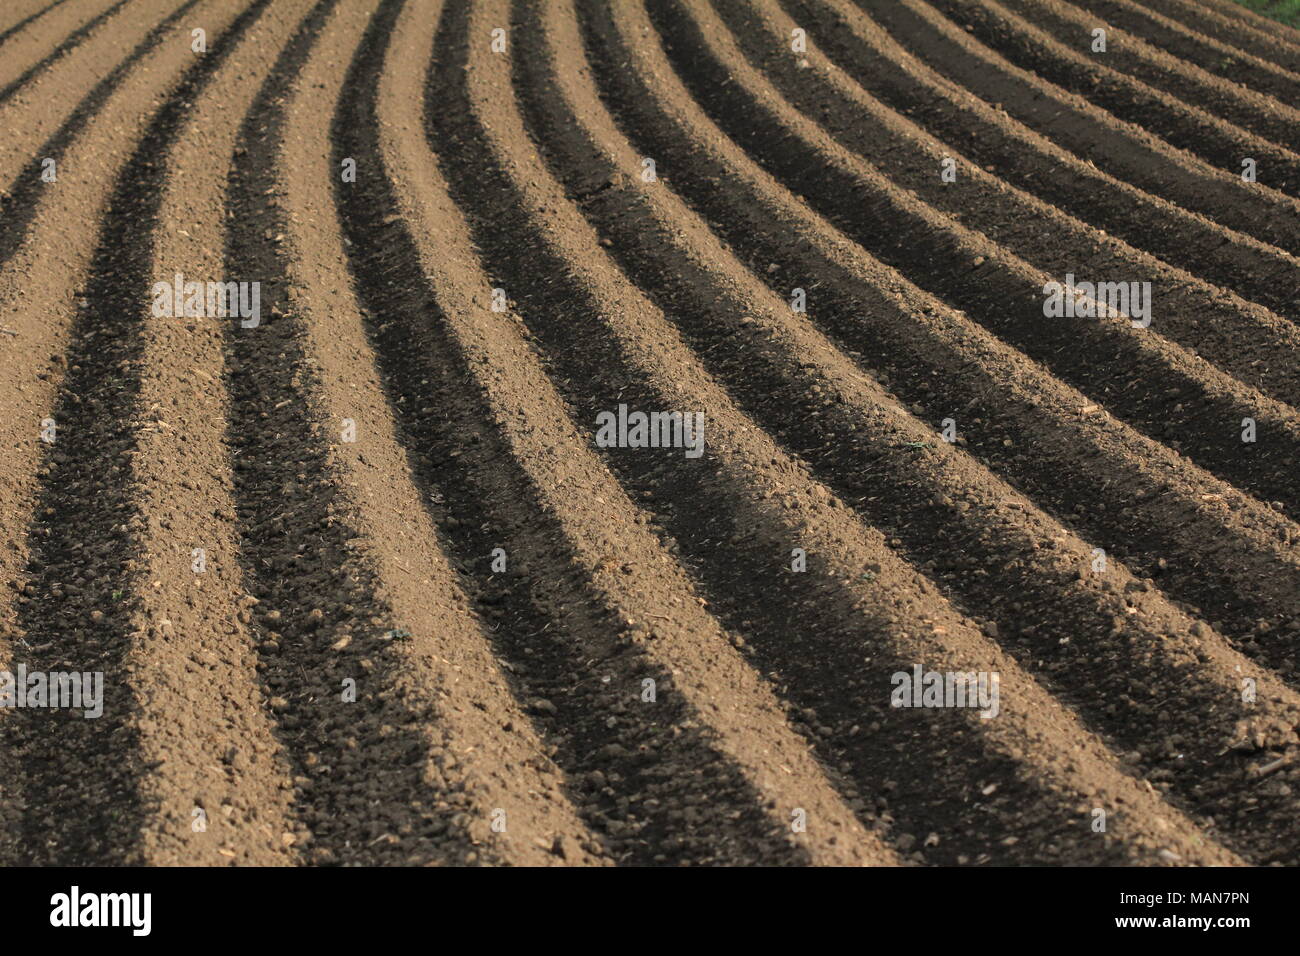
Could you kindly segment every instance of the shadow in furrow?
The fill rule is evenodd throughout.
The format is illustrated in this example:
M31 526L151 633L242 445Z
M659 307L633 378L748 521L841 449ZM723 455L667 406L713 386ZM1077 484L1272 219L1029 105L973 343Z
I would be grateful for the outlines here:
M724 476L714 451L692 461L612 450L603 458L629 493L653 514L666 544L691 575L715 614L743 639L752 663L771 680L815 754L840 773L839 784L855 811L869 827L878 825L877 813L891 817L899 833L925 829L966 834L963 843L935 847L926 859L937 862L1029 862L1050 838L1032 848L1022 840L1027 828L1063 836L1078 825L1073 810L1047 798L1012 757L991 751L966 719L950 710L903 712L889 706L889 675L912 664L899 660L864 617L852 584L812 574L792 574L771 548L770 528L755 529L739 495L745 493ZM453 11L443 26L429 95L430 139L437 149L455 199L471 214L474 235L489 271L519 304L518 311L550 360L551 377L581 422L594 422L597 412L625 403L631 408L664 409L667 405L596 319L605 309L572 277L572 267L547 246L511 181L490 157L493 153L474 121L465 86L466 14ZM1002 783L994 801L982 800L978 789L993 779ZM858 796L859 785L873 794L874 804ZM527 77L517 75L516 87L527 87Z
M68 0L53 0L55 1L29 15L2 32L0 32L0 47L10 38L29 24Z
M309 833L301 843L306 861L319 864L458 863L476 851L469 829L473 807L466 793L440 783L430 761L433 752L444 753L436 700L405 697L397 679L404 662L392 649L401 632L371 565L355 545L354 518L329 448L339 435L314 412L319 382L305 352L306 331L296 310L280 244L286 228L276 177L290 90L338 0L321 0L280 58L244 122L229 183L226 264L229 276L262 283L262 325L248 330L231 321L226 340L226 380L232 408L227 441L233 452L236 517L242 543L240 557L246 589L259 601L251 615L258 641L258 666L294 779L297 816ZM391 18L378 18L368 28L379 42L391 28ZM348 680L356 681L356 702L344 704L340 698ZM340 653L332 646L347 637L350 653Z
M137 534L144 524L129 460L138 427L143 318L150 307L152 228L156 223L167 168L158 162L159 145L172 142L186 118L189 104L224 62L236 39L255 21L270 0L258 0L232 23L223 43L184 75L148 128L117 180L100 232L100 240L80 302L67 355L68 370L52 417L57 430L39 471L42 484L31 530L31 579L19 601L19 625L26 637L14 647L14 661L32 671L103 672L103 716L87 720L80 711L17 709L12 716L12 738L25 775L21 859L29 865L97 865L139 862L140 832L155 811L142 803L138 783L155 768L142 763L137 722L143 717L128 682L126 658L143 635L131 632L132 596L140 587Z
M0 105L7 100L32 77L74 48L87 36L108 19L115 15L129 0L119 0L117 2L72 32L47 55L2 89L0 89Z
M0 188L0 267L8 262L21 245L47 186L41 175L44 161L51 158L60 163L66 150L89 120L95 115L132 68L154 50L170 28L201 0L189 0L158 24L141 43L88 93L64 123L39 149L14 180L11 193Z
M1045 321L1040 287L1028 281L1003 248L980 238L984 261L972 260L970 246L957 228L925 219L900 188L880 187L864 193L864 183L849 169L829 164L813 145L783 128L772 110L732 82L724 66L713 58L695 23L675 15L669 3L649 0L646 9L682 82L715 123L781 183L878 260L898 270L907 280L958 309L1144 434L1183 452L1199 466L1265 501L1281 501L1287 509L1300 507L1300 474L1293 466L1300 442L1277 416L1251 407L1254 392L1231 382L1234 393L1213 389L1193 370L1173 363L1155 362L1137 347L1137 339L1107 323ZM1258 441L1243 444L1239 434L1246 415L1258 419Z
M682 863L805 862L801 853L774 836L758 795L720 753L710 746L692 713L671 690L673 678L637 650L610 608L595 606L598 599L573 558L558 522L540 506L530 482L499 431L490 425L496 414L468 383L475 379L446 328L448 322L419 266L419 255L400 217L391 182L385 175L366 175L354 185L334 184L354 279L389 400L400 425L410 464L430 511L491 628L492 648L504 659L515 694L522 700L546 699L556 712L535 717L567 778L575 806L620 862L634 865ZM334 130L335 163L352 156L363 170L383 170L375 105L384 34L402 3L390 0L383 7L352 68ZM530 553L529 566L490 575L490 552L499 546L512 555ZM654 707L641 706L627 694L628 680L654 679L661 697ZM601 681L601 673L619 673L616 687Z

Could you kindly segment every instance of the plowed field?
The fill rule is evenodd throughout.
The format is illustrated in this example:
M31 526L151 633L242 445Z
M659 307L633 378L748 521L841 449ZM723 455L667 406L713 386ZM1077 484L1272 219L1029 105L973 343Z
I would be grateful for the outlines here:
M961 864L1228 865L1300 864L1300 32L1218 0L10 0L0 7L0 744L0 864L893 865Z

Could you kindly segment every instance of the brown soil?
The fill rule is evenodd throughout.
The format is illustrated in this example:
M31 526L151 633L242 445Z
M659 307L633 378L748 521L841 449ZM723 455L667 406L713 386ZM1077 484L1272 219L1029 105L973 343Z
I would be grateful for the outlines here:
M1216 2L1099 0L43 0L0 11L0 443L0 670L104 672L104 713L0 707L0 863L195 865L1227 865L1300 863L1300 553L1300 271L1300 38ZM1152 283L1153 319L1046 317L1042 288L1063 277ZM596 416L620 407L704 413L704 450L598 445ZM155 314L153 285L175 277L260 284L260 320ZM895 675L915 669L998 675L997 716L970 706L891 707ZM1114 51L1092 55L1089 23L1105 20ZM1241 181L1240 157L1257 159L1258 182Z

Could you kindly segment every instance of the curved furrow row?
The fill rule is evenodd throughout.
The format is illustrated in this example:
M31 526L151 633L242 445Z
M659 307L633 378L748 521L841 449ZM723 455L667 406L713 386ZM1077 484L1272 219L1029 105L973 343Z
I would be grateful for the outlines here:
M720 8L727 27L734 31L737 45L790 105L808 115L821 110L820 129L899 187L913 194L950 219L967 222L990 240L1048 275L1103 279L1142 279L1151 283L1160 311L1151 331L1171 338L1244 381L1283 401L1300 405L1300 328L1278 315L1299 321L1300 259L1257 245L1253 263L1226 263L1214 272L1225 278L1246 272L1259 279L1248 281L1255 299L1277 310L1277 315L1236 298L1187 271L1175 269L1011 186L869 95L814 49L797 58L788 54L784 41L796 27L794 21L764 4L757 7L731 3ZM942 176L945 162L956 163L957 183L945 182ZM1221 248L1226 238L1220 233L1209 240Z
M386 175L370 189L339 186L361 294L393 402L418 472L446 507L439 523L459 559L482 577L493 546L504 550L508 566L483 591L494 617L494 646L511 670L521 695L551 703L537 712L579 799L579 808L620 862L794 862L885 863L895 859L857 822L762 684L708 613L680 570L574 426L517 323L489 309L491 282L478 266L466 223L450 198L424 136L421 103L425 70L393 69L393 65L428 62L441 3L418 2L404 10L378 91L378 117L366 115L374 78L354 85L356 117L340 116L338 154L354 155L367 180ZM791 812L801 806L814 822L802 837L791 831ZM441 408L441 427L419 413ZM489 423L465 437L464 421ZM426 301L431 301L438 321L432 328ZM468 380L482 399L465 395Z
M1129 0L1070 0L1071 4L1107 19L1109 23L1142 36L1182 61L1293 106L1300 104L1300 73L1224 43L1185 24Z
M190 50L180 31L169 32L187 11L204 11L198 0L143 0L125 10L112 31L102 31L36 78L29 89L30 94L0 105L0 126L9 132L0 144L0 169L5 170L0 193L0 263L8 263L25 239L43 196L62 180L64 185L79 175L78 165L85 162L85 151L69 152L69 147L118 87L137 68L166 40L178 48L168 53L182 56ZM120 55L124 44L131 49L126 58Z
M4 55L0 59L0 102L7 100L30 77L74 48L84 37L121 8L127 0L89 0L83 3L68 4L35 21L15 36L4 48Z
M83 217L93 222L102 215L115 186L115 178L154 116L135 107L136 100L155 101L166 93L193 61L187 46L171 41L149 71L123 71L123 84L103 87L103 97L83 104L87 111L64 133L67 162L62 180L47 192L37 188L27 198L25 219L32 224L14 236L5 236L17 254L6 256L0 274L0 328L7 330L0 340L0 398L12 414L5 416L0 440L11 452L11 466L0 473L0 501L4 501L2 538L11 545L0 553L0 568L5 580L14 580L26 562L19 539L31 516L34 475L43 452L39 423L49 413L68 362L62 354L79 307L76 294L82 288L96 244L96 231L76 226ZM147 43L151 49L165 40L180 41L182 32L161 30Z
M0 45L7 43L13 36L44 16L65 5L70 5L67 0L9 0L0 12Z
M1189 822L1120 772L1099 742L892 552L879 533L865 527L741 413L704 371L661 312L621 275L591 227L537 159L514 100L507 60L469 38L488 37L494 24L508 22L502 2L450 17L440 32L433 83L454 108L433 113L436 142L449 144L446 169L453 196L466 204L483 256L543 348L555 381L581 421L625 402L630 408L704 410L708 424L707 448L699 459L611 448L605 460L675 541L684 562L726 621L741 630L752 653L811 724L806 732L824 759L835 760L891 814L899 847L912 847L917 829L931 826L930 857L955 861L965 851L978 859L1007 861L1063 857L1158 862L1161 844L1190 838ZM901 710L886 705L889 675L912 663L1002 676L1000 717L986 721L971 709ZM1121 833L1091 834L1086 825L1088 800L1102 792L1129 805ZM813 572L791 575L788 556L795 545L818 557ZM1009 785L987 791L972 805L973 783L999 771ZM532 42L514 44L512 58L541 54ZM941 833L963 833L965 845L943 844ZM574 46L550 40L549 52ZM515 24L513 35L536 36ZM781 602L762 600L779 589ZM607 188L639 188L621 181Z
M1122 121L1141 127L1172 145L1196 155L1216 168L1239 176L1246 158L1255 160L1260 171L1258 182L1295 196L1300 195L1300 157L1292 150L1223 120L1108 66L1102 53L1091 53L1092 34L1083 35L1066 44L994 0L923 0L928 5L971 33L972 37L1007 57L1010 61L1069 92L1084 97ZM878 0L857 0L873 6Z
M578 441L525 345L497 329L501 321L488 309L490 284L477 270L466 227L441 188L421 123L422 70L384 70L379 121L372 115L380 62L372 62L338 121L338 156L354 156L368 186L338 186L361 298L391 396L417 472L437 503L439 523L493 623L493 646L512 672L520 696L548 701L536 712L586 816L617 859L635 862L797 861L803 854L790 844L788 783L804 782L820 822L813 856L819 860L880 861L889 855L858 849L861 832L796 744L784 743L778 716L763 715L761 704L737 715L745 727L762 727L765 744L779 746L762 771L764 796L754 793L710 743L715 719L681 710L677 671L641 651L648 614L685 615L695 636L719 653L733 654L689 592L652 571L669 560L638 541L636 512L619 506L617 485L585 466L557 475L544 468L591 458ZM430 55L439 5L420 3L403 12L389 62L425 62ZM689 690L708 707L756 684L722 659L705 693ZM683 644L678 628L655 625L655 648ZM466 379L480 382L490 403L477 402L463 393ZM524 388L513 388L494 368L527 373ZM498 575L486 570L495 545L508 565ZM598 588L572 585L575 573L602 580ZM655 701L641 700L646 679L656 683ZM492 427L465 434L466 421L487 421ZM723 723L722 738L735 745L736 726ZM429 301L445 330L430 328ZM776 811L766 823L758 806L769 803ZM613 605L602 595L611 589L621 597Z
M113 593L127 593L112 583L127 576L121 526L112 519L125 506L123 466L102 463L130 445L126 410L118 421L101 412L131 398L107 371L138 354L138 343L124 342L110 353L95 338L113 313L114 299L90 300L93 285L102 292L111 279L113 245L134 219L140 166L126 166L155 123L175 126L175 100L170 115L138 109L139 101L161 103L185 75L198 83L204 73L178 28L159 37L161 52L146 71L131 71L86 120L67 148L68 169L56 188L41 194L26 241L0 272L0 325L9 331L0 342L0 405L9 410L0 429L0 441L9 452L0 479L0 541L0 579L8 584L0 610L5 663L56 660L67 635L86 635L114 663L120 662L129 609L114 607ZM75 842L88 832L81 850L89 856L130 850L138 836L131 796L113 793L114 773L104 773L104 785L76 794L80 781L46 780L50 787L85 804L57 817L48 846L24 846L20 821L4 836L4 859L58 859L64 842ZM86 582L65 581L91 553L102 563L100 577L111 583L88 596ZM122 773L129 772L130 731L104 731L104 739L121 739L125 753L115 755L112 747L98 758ZM81 539L86 506L95 507L104 537L91 542ZM219 13L203 7L215 35L231 24L238 10ZM112 495L80 499L82 489L107 474ZM6 739L6 755L16 762L23 749L21 740ZM20 730L27 719L7 709L0 716ZM80 227L82 218L111 223L104 230ZM106 813L117 820L110 831L103 826ZM122 294L133 301L138 292L133 286ZM16 763L11 781L22 777ZM118 687L118 713L124 699Z
M220 72L235 44L257 20L266 2L207 14L222 49L202 59L187 52L169 69L148 74L165 100L132 142L102 144L101 123L115 124L114 140L126 122L111 98L72 149L97 146L103 161L126 160L102 173L112 184L92 260L67 277L23 286L27 297L54 295L47 307L27 300L25 313L48 321L68 368L60 380L42 372L42 389L21 388L15 407L30 426L54 439L39 460L19 471L18 503L34 517L25 533L30 564L17 610L13 661L30 672L100 674L102 714L87 718L82 710L16 709L7 739L21 768L24 815L9 856L28 863L189 862L187 842L200 818L191 814L195 806L219 814L188 790L194 781L215 773L205 763L229 741L198 743L206 731L172 709L177 700L213 689L195 670L217 666L167 646L176 637L149 626L144 603L163 587L147 557L152 523L164 519L144 497L141 470L155 467L134 455L161 408L145 406L150 344L146 321L153 249L149 227L162 213L166 168L156 160L157 144L173 142L184 127L186 105ZM159 788L172 779L187 789L168 806L159 802ZM264 793L244 793L237 809L253 815ZM191 735L176 739L178 717ZM224 780L233 799L243 785ZM20 453L39 442L36 437L19 445ZM207 863L222 859L213 853L198 855ZM58 295L60 281L78 285Z
M583 211L609 241L614 256L658 301L705 362L783 444L796 450L845 502L897 537L893 543L939 576L942 589L980 617L1047 680L1064 668L1099 694L1094 699L1056 681L1053 690L1134 751L1166 699L1186 695L1183 709L1161 720L1169 737L1191 739L1216 724L1200 753L1143 752L1135 761L1157 781L1169 781L1175 798L1213 817L1261 859L1290 858L1295 850L1276 847L1275 832L1290 810L1287 800L1273 800L1263 819L1257 806L1243 807L1237 792L1250 764L1222 758L1223 745L1243 733L1243 718L1271 727L1271 746L1288 745L1298 697L1269 679L1271 701L1261 712L1235 705L1242 673L1259 671L1218 637L1158 597L1132 604L1131 596L1149 589L1116 566L1103 576L1079 573L1090 564L1090 548L964 457L910 450L934 444L934 436L845 360L828 360L835 347L796 321L787 304L747 273L666 190L607 189L580 200ZM549 152L568 156L566 185L571 196L583 197L592 181L610 180L637 163L638 153L620 141L593 90L528 68L519 86L533 92L537 138ZM672 104L678 97L650 78L629 100ZM626 46L610 59L633 64L632 73L646 75ZM553 42L559 49L574 49L576 34L565 30ZM626 14L623 36L645 36ZM717 183L718 171L701 170L702 177Z
M558 773L489 651L486 622L471 609L425 513L381 389L357 304L349 288L329 185L340 175L329 154L333 109L351 110L357 72L345 64L381 61L398 4L339 4L290 87L269 86L249 118L230 235L232 266L269 279L268 324L256 330L232 329L228 344L235 409L230 435L239 453L238 489L249 585L259 595L260 653L270 691L284 697L279 724L295 768L300 811L312 829L321 862L477 862L530 864L598 862L595 843L559 787ZM339 698L349 680L358 686L355 704Z
M325 865L1300 865L1300 149L1300 33L1222 0L8 0L0 3L0 727L0 865Z
M675 67L723 131L747 146L783 183L870 252L917 284L944 299L1145 434L1178 445L1196 464L1268 501L1279 500L1289 509L1300 505L1300 476L1290 464L1300 455L1300 417L1294 409L1236 381L1184 347L1133 324L1124 316L1106 319L1048 315L1045 285L1066 278L1043 272L970 227L940 213L835 142L822 127L791 107L764 77L747 64L730 39L715 30L702 30L694 17L673 16L663 4L654 7L659 28L674 42L669 51ZM1268 436L1261 442L1243 443L1240 433L1248 417ZM892 224L886 235L878 228L881 221ZM780 129L781 137L755 134ZM1112 277L1127 282L1135 276Z
M784 298L797 286L809 292L810 316L933 423L956 414L962 447L970 447L1064 520L1187 600L1202 604L1219 628L1253 643L1256 620L1266 616L1259 635L1288 628L1300 611L1300 569L1289 547L1300 535L1292 524L1188 465L1155 442L1137 436L965 318L918 291L865 254L761 172L705 118L673 76L657 48L647 44L632 55L614 47L598 77L643 150L653 148L672 173L671 181L749 261L763 264L768 284ZM1278 634L1251 650L1292 676L1296 671L1290 642ZM1204 553L1207 539L1219 545L1195 561L1161 562L1161 555ZM630 21L623 31L636 36L640 26ZM635 70L617 83L627 61ZM1103 502L1103 507L1078 507L1076 502ZM783 242L782 235L799 235L799 243ZM745 318L742 313L729 316L732 324Z
M1184 150L1176 148L1136 124L1119 120L1079 95L1068 92L1005 59L920 0L856 0L863 33L887 35L938 74L957 84L957 89L1030 128L1098 169L1215 222L1300 255L1300 202L1281 191L1277 165L1262 164L1259 183L1243 183L1240 162L1223 170ZM860 65L860 71L870 71L874 64L869 59Z
M131 418L136 433L129 457L135 555L130 628L131 645L123 657L128 682L139 703L140 750L145 767L155 768L137 785L147 813L141 852L146 863L223 864L287 864L301 835L292 821L288 773L272 730L270 710L258 684L248 618L249 599L241 584L225 425L230 403L222 384L224 318L180 315L150 306L140 325L139 383ZM234 44L226 38L210 56L222 64L192 99L183 122L168 136L158 207L154 216L148 287L173 290L176 281L226 281L222 256L227 177L243 118L276 59L316 0L292 0L265 6ZM195 829L195 810L205 824Z
M1258 92L1224 77L1224 70L1230 71L1232 60L1230 53L1221 53L1216 63L1205 68L1174 56L1169 48L1142 39L1141 35L1122 28L1127 19L1105 20L1082 8L1083 4L1054 0L1003 0L1008 8L1064 40L1074 37L1091 37L1094 29L1106 30L1107 46L1105 54L1098 54L1105 64L1155 88L1161 89L1190 105L1196 106L1294 151L1300 148L1300 111L1265 92ZM1100 15L1113 12L1108 8L1096 10Z
M1292 71L1300 70L1300 30L1285 23L1264 17L1232 0L1147 0L1150 6L1172 19L1186 24L1198 30L1252 51Z
M1190 273L1208 279L1247 298L1257 295L1276 300L1276 285L1258 281L1253 270L1276 271L1282 266L1294 270L1295 259L1238 231L1226 229L1201 213L1191 212L1107 174L947 80L906 52L889 35L852 10L848 0L783 0L792 22L807 30L815 48L809 54L817 60L824 51L838 69L881 102L920 125L937 139L960 147L973 163L965 169L995 169L1000 179L1055 206L1070 215Z

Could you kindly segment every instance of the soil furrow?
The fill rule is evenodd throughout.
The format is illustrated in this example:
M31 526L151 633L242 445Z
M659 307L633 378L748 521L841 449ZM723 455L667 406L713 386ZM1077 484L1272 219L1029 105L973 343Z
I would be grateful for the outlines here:
M1296 671L1289 640L1280 635L1300 613L1300 579L1291 545L1300 535L1290 523L1189 466L1160 445L1133 433L959 314L909 286L896 274L868 257L758 169L708 121L658 60L642 63L656 48L648 47L629 59L636 69L625 84L607 83L604 90L646 151L652 148L673 172L672 182L756 269L782 298L798 285L810 295L809 316L933 424L953 414L962 421L959 440L1057 516L1210 615L1217 625L1254 646L1250 650L1292 675ZM615 49L600 79L623 75L621 54ZM1195 561L1162 561L1163 555L1204 554L1207 539L1219 545ZM779 238L790 233L803 238L794 245ZM745 318L739 311L729 316L732 324Z
M789 104L809 115L820 111L823 119L816 132L830 136L897 185L953 220L969 222L990 240L1048 274L1073 274L1099 278L1140 277L1160 291L1160 320L1153 328L1271 396L1300 406L1300 328L1138 250L1011 186L874 99L814 49L798 60L784 51L783 40L795 27L795 22L772 8L723 4L725 22L735 33L737 45ZM1296 300L1300 287L1300 260L1274 250L1271 257L1259 246L1260 258L1249 271L1260 279L1253 284L1256 299L1300 321ZM945 183L939 174L946 160L955 162L962 173L957 183ZM1222 275L1241 274L1241 263L1220 270ZM1211 240L1217 247L1226 245L1221 232Z
M668 54L696 97L730 138L740 141L788 187L870 252L928 291L940 296L1144 433L1175 444L1197 464L1268 501L1281 500L1287 508L1300 505L1300 475L1288 464L1300 454L1300 418L1294 410L1225 375L1197 355L1121 317L1105 319L1045 315L1045 284L1066 279L1040 271L978 232L938 212L843 149L818 126L787 104L721 35L701 31L691 18L672 17L662 5L655 7L659 28L675 42ZM1251 418L1266 435L1261 443L1240 441L1245 418ZM781 129L782 137L755 136L755 131ZM877 225L888 221L892 230L883 235ZM933 263L951 264L936 272Z
M1061 209L1068 214L1191 273L1232 290L1247 299L1259 296L1276 300L1276 285L1255 279L1256 268L1267 273L1295 260L1279 250L1109 175L938 74L899 46L889 35L852 10L847 0L784 0L785 9L839 68L876 98L921 125L937 138L961 148L977 168L996 170L1000 179ZM1292 239L1292 251L1300 250L1300 228Z
M355 250L374 247L363 239L399 210L405 223L395 243L405 254L361 261L358 276L388 276L387 283L360 281L371 315L386 317L374 330L410 446L426 450L416 465L447 509L441 526L464 564L482 568L494 546L503 547L511 564L485 591L503 624L493 637L524 695L549 700L556 713L547 723L561 764L584 788L583 808L620 860L637 863L813 862L882 863L894 858L855 822L781 712L644 523L648 519L627 498L575 428L516 322L489 309L491 282L476 264L467 226L449 198L421 130L420 71L388 71L380 107L383 165L392 180L392 194L344 199ZM402 43L389 54L399 62L417 62L413 49L428 59L438 4L418 3L410 12ZM431 329L420 296L403 303L384 288L420 289L428 280L439 323ZM789 812L802 805L818 823L804 837L791 833ZM425 404L444 409L444 427L415 413ZM483 399L467 402L462 381L477 382ZM462 421L491 423L465 441ZM365 132L364 117L349 125Z
M138 581L132 631L136 642L126 658L131 689L142 702L142 748L147 763L159 768L142 782L143 802L154 810L144 834L144 859L151 864L289 864L304 835L292 820L289 774L273 732L269 706L258 681L248 611L251 601L240 580L229 452L223 439L230 403L223 387L223 325L237 319L213 315L158 314L152 307L144 320L135 447L132 452L133 498L140 512ZM293 0L268 6L233 48L227 38L211 56L228 58L191 104L185 123L173 134L154 232L151 274L154 283L228 281L222 256L227 178L243 118L283 48L316 0Z
M134 72L122 64L121 87L105 80L98 95L83 101L76 115L58 136L67 148L68 163L58 188L43 192L38 188L23 201L21 217L32 223L13 256L5 258L0 274L0 347L0 404L12 410L0 427L0 439L11 451L7 468L0 472L0 529L10 548L0 552L0 577L12 581L26 563L19 537L30 520L35 470L46 448L40 439L39 421L48 416L68 363L61 353L84 297L84 282L98 239L97 229L83 227L81 219L98 220L116 185L116 177L153 119L154 111L139 111L136 101L154 102L163 97L193 61L188 49L173 43L150 70ZM182 32L163 29L135 50L140 55L168 38L179 39ZM229 19L223 16L214 26L223 26ZM177 13L197 2L189 0Z
M868 16L864 27L881 26L899 43L943 76L960 85L967 95L1006 113L1099 169L1228 227L1294 252L1300 249L1300 207L1296 199L1259 183L1244 184L1239 171L1217 169L1189 152L1175 148L1138 126L1117 119L1078 95L1070 93L1017 66L974 39L936 11L916 0L855 0ZM1265 166L1262 183L1275 182L1276 166Z
M1150 5L1173 19L1192 25L1221 39L1227 35L1233 37L1233 41L1262 55L1263 51L1274 46L1294 57L1300 55L1300 31L1293 26L1261 15L1241 5L1234 0L1150 0ZM1292 58L1277 61L1289 69L1295 69L1298 64Z
M229 381L234 403L230 440L238 452L236 484L248 586L256 595L260 662L295 773L295 796L318 862L521 863L595 862L585 848L593 842L560 791L554 768L513 701L429 525L420 521L420 497L408 476L374 373L356 371L372 366L359 321L340 321L356 308L329 273L342 256L321 243L314 222L331 215L330 119L348 73L335 66L383 47L393 27L391 12L374 16L377 2L319 7L336 10L313 45L311 30L288 53L247 120L234 179L228 252L233 273L264 278L266 323L254 329L228 327Z
M1124 20L1104 20L1082 8L1082 4L1053 0L1004 0L1008 8L1064 39L1081 36L1091 36L1094 29L1105 29L1107 38L1106 65L1121 71L1150 86L1164 90L1184 102L1199 107L1294 151L1300 148L1300 111L1265 92L1258 92L1226 77L1214 65L1207 68L1177 58L1168 47L1144 40L1141 35L1123 28ZM1225 47L1218 60L1230 67L1233 54Z
M662 190L645 192L609 189L580 203L625 269L648 288L708 365L782 442L798 452L844 501L895 536L913 559L942 574L941 587L994 625L1001 638L1048 677L1065 670L1098 694L1082 694L1056 680L1054 690L1123 742L1126 754L1144 741L1161 703L1179 697L1183 709L1163 720L1170 739L1194 739L1215 724L1218 740L1197 753L1147 752L1133 759L1179 798L1233 831L1261 859L1290 858L1294 850L1276 846L1275 832L1291 809L1286 799L1273 799L1263 820L1260 805L1241 806L1239 787L1251 764L1221 758L1225 743L1240 739L1246 716L1272 728L1271 746L1287 751L1300 698L1270 680L1273 701L1261 711L1235 705L1243 666L1256 675L1259 670L1205 628L1159 599L1130 604L1131 596L1151 589L1112 564L1106 578L1080 572L1091 564L1091 549L960 454L949 456L912 449L938 444L931 429L913 420L846 361L828 361L835 348L794 321L787 304L715 248L698 224ZM538 109L539 142L561 145L564 129L587 130L571 144L569 195L636 162L637 152L592 128L601 111L593 92L556 115ZM521 85L549 101L563 100L545 74L529 74ZM661 87L631 94L642 102L671 100ZM556 41L563 49L573 45L566 35ZM592 156L606 165L592 170ZM1205 631L1206 643L1190 633Z
M0 692L0 866L565 866L1300 866L1300 31L1260 17L1284 0L0 0Z
M1222 42L1187 25L1127 0L1071 0L1072 5L1104 18L1111 24L1137 35L1187 64L1191 64L1246 88L1295 106L1300 103L1300 74Z
M1300 194L1300 157L1293 151L1217 117L1107 66L1103 54L1090 53L1091 35L1081 36L1075 44L1066 45L994 0L979 0L979 7L971 0L925 0L926 4L938 10L978 40L1007 57L1013 63L1070 92L1084 97L1119 119L1141 127L1174 146L1197 155L1215 168L1240 176L1243 159L1252 158L1264 172L1257 181L1295 196ZM857 0L874 4L877 0Z
M978 859L1024 860L1064 855L1155 861L1155 847L1138 814L1124 817L1131 830L1112 842L1091 840L1082 830L1078 803L1087 785L1128 791L1099 744L891 552L880 535L863 527L737 410L697 364L666 320L611 264L595 233L531 155L528 137L509 99L508 64L483 51L466 76L451 57L434 70L438 90L455 101L457 82L470 84L466 106L433 113L440 141L457 144L448 176L454 197L471 204L475 234L495 277L503 281L552 364L552 377L580 417L592 421L603 407L705 409L709 423L708 447L700 460L611 451L605 459L676 542L682 559L730 624L741 630L764 670L775 671L785 697L798 706L817 750L877 794L875 802L905 820L895 838L910 851L923 818L943 833L965 832L969 854ZM1000 674L1007 691L1000 719L983 721L971 710L903 711L885 706L879 693L902 662L922 660ZM1019 794L1014 807L993 801L973 808L961 787L938 781L934 766L961 762L951 779L976 780L996 766L1015 777ZM441 46L451 51L504 17L498 4L483 7ZM1081 764L1068 769L1042 741L1059 733L1078 744ZM807 575L789 574L791 546L798 543L819 556L819 569ZM931 854L956 862L963 850L950 843ZM853 728L865 714L882 725L867 734ZM513 55L532 57L543 51L520 44ZM858 669L844 669L845 656L865 658ZM1009 816L1029 839L1011 838ZM1168 820L1177 813L1166 806L1151 814ZM937 741L963 740L957 754ZM574 44L550 42L549 49L574 50ZM609 188L639 188L624 181Z
M8 42L10 38L39 18L64 5L68 0L15 0L10 0L0 12L0 46Z
M127 0L89 0L52 11L4 48L4 56L0 61L0 104L8 99L33 75L70 51L87 35L122 7Z
M132 6L111 32L104 30L34 82L32 94L0 106L0 125L11 131L0 147L0 167L9 172L0 188L0 263L7 263L21 244L42 197L62 174L65 182L84 152L66 156L69 146L127 75L151 54L183 12L195 7L199 0L186 0L177 7L177 0L148 0ZM124 43L135 46L124 59L119 54Z
M105 212L66 351L67 369L50 417L58 431L41 463L34 519L28 531L31 563L17 613L15 663L35 672L71 671L102 674L102 715L87 719L80 710L15 709L9 737L23 773L24 815L13 856L28 864L149 863L153 844L145 835L160 822L153 780L167 758L182 755L192 740L173 751L165 742L174 714L156 712L158 685L141 684L142 671L169 654L153 642L167 639L143 629L142 594L153 585L142 557L148 523L156 517L140 499L135 448L146 423L142 420L145 294L152 281L150 232L136 226L154 222L160 210L166 168L157 162L155 144L173 141L184 123L187 104L212 78L226 57L217 53L194 61L141 135L138 147L118 173ZM266 2L231 11L225 49L257 19ZM179 822L192 823L188 806Z

